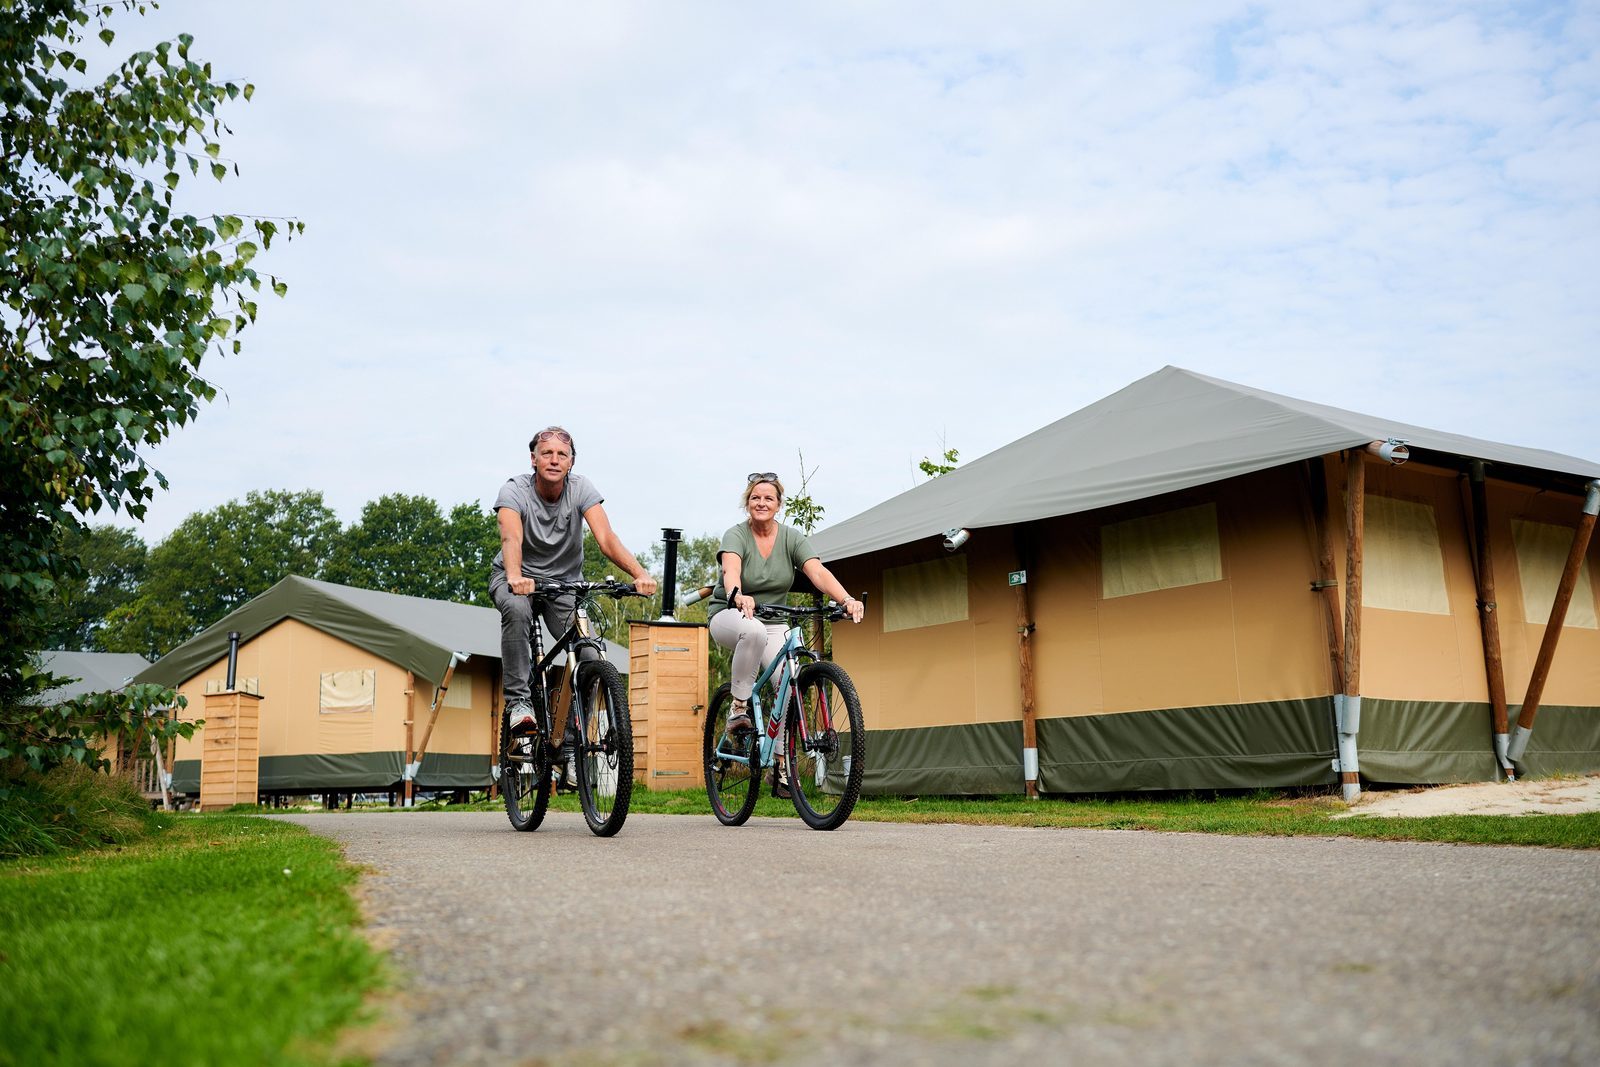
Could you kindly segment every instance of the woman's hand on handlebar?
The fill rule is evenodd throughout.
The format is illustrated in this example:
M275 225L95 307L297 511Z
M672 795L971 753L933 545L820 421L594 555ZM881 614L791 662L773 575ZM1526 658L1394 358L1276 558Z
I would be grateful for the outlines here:
M752 596L740 593L735 595L730 605L737 610L746 618L755 618L756 602Z
M847 598L841 605L846 615L854 623L860 623L864 615L865 603L855 598Z

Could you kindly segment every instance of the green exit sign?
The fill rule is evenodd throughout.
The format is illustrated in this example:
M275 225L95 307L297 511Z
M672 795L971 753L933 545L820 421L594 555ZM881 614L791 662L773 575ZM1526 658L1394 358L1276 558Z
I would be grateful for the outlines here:
M1018 586L1027 584L1027 574L1026 570L1009 571L1008 578L1008 586Z

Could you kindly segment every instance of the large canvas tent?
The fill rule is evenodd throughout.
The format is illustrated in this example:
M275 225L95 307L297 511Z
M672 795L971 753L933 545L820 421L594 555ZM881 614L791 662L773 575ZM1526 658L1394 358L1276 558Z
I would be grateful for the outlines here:
M1491 675L1502 672L1513 720L1534 675L1569 548L1597 494L1600 463L1433 430L1273 394L1169 367L988 455L814 535L813 544L847 587L869 592L867 622L835 628L834 653L857 681L873 734L866 788L874 792L999 793L1023 790L1026 758L1045 792L1298 785L1339 782L1341 771L1394 783L1491 779L1497 772ZM1591 543L1578 565L1558 649L1542 683L1542 706L1521 758L1524 771L1600 771L1600 632L1595 595L1600 546ZM1347 529L1356 529L1357 571L1349 573ZM1498 576L1498 596L1484 597L1481 579ZM943 547L947 530L966 540L952 552ZM1344 624L1353 575L1360 591Z
M500 619L493 609L374 591L290 576L142 670L135 680L172 686L188 699L186 718L203 718L204 694L222 690L226 678L230 631L241 634L236 666L236 685L259 693L260 753L259 790L267 794L390 789L401 781L407 747L426 733L437 691L455 661L415 782L422 789L480 788L488 784L499 711ZM178 742L174 762L174 790L198 792L204 727L191 740ZM625 650L608 645L608 657L622 672L628 670Z

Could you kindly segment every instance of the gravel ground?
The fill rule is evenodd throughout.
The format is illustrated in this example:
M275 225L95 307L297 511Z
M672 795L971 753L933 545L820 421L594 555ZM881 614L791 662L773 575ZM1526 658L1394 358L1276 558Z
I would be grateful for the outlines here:
M350 860L369 866L363 892L374 938L391 950L404 987L392 1001L377 1063L391 1067L467 1064L999 1064L1081 1062L1116 1064L1591 1064L1600 1062L1600 853L1323 839L1258 839L1132 832L852 823L834 834L810 832L795 820L761 820L730 830L707 818L634 815L617 839L594 839L575 815L553 814L538 834L514 834L499 813L359 813L287 816L344 844Z

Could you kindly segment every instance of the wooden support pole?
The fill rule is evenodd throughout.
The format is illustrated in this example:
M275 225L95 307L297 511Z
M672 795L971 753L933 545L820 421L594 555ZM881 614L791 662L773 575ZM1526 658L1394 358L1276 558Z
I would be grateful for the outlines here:
M492 675L490 739L490 782L485 795L491 801L498 797L498 784L494 771L500 760L500 747L503 710L501 706L502 696L503 674L501 666L497 660Z
M403 772L403 785L402 806L408 808L412 806L414 794L413 783L407 771L412 762L414 721L413 708L413 697L415 680L413 671L407 671L405 694L405 750Z
M1316 580L1314 585L1323 604L1327 628L1328 654L1332 691L1339 694L1344 691L1344 667L1343 632L1339 596L1339 583L1336 569L1328 502L1327 478L1323 457L1315 457L1307 461L1310 478L1310 494L1313 522L1317 541Z
M1360 786L1357 741L1360 718L1360 646L1362 595L1362 569L1364 540L1365 452L1351 450L1346 457L1346 546L1344 649L1344 682L1340 696L1336 699L1341 789L1345 802L1352 802L1360 795Z
M1508 713L1497 609L1492 544L1487 504L1485 469L1483 461L1473 459L1469 473L1472 527L1474 533L1478 605L1488 693L1491 705L1493 743L1497 764L1509 780L1515 780L1515 769L1508 755Z
M424 757L457 664L457 656L453 656L441 682L435 689L429 722L413 757L408 765L408 774L413 778Z
M1028 596L1027 569L1032 560L1025 535L1019 526L1013 526L1013 536L1018 569L1023 572L1023 580L1014 586L1017 609L1017 630L1019 638L1019 668L1021 695L1022 740L1026 797L1030 799L1038 799L1038 752L1035 713L1035 689L1031 640L1034 629Z
M1575 531L1568 558L1559 583L1539 651L1517 721L1517 729L1510 742L1509 753L1512 759L1519 761L1525 750L1578 576L1583 566L1600 507L1600 479L1589 483L1584 507Z

